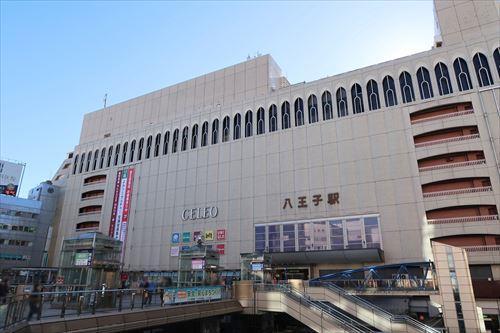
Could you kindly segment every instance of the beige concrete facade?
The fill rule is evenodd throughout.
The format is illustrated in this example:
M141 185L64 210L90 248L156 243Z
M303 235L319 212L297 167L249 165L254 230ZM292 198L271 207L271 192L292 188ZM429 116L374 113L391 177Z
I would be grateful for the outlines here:
M500 64L493 58L500 45L500 23L497 4L492 1L436 1L436 12L440 29L439 46L424 52L311 82L290 85L270 55L261 56L85 115L80 138L72 157L98 152L97 162L85 160L82 171L78 160L75 171L66 180L65 195L55 249L60 249L63 239L78 234L77 225L84 222L99 222L98 230L107 234L110 226L117 171L133 167L135 171L123 270L134 271L172 271L178 268L177 257L171 256L171 247L193 244L171 243L173 233L193 232L226 230L224 241L207 241L207 244L225 244L225 254L221 256L221 266L236 271L240 266L240 254L255 251L254 226L274 223L378 214L385 264L433 259L430 239L467 234L500 235L498 212L500 205ZM490 178L491 189L486 192L472 191L423 198L422 185L440 181L472 177ZM484 153L485 163L419 171L419 160L440 155L479 150ZM414 136L452 128L476 126L479 137L471 136L415 147ZM473 112L452 117L412 123L411 115L419 111L459 103L472 103ZM430 223L427 212L443 208L471 205L491 210L487 218L435 219ZM121 150L117 162L106 168L107 154L104 158L104 166L100 168L101 150L126 143L129 147L123 164ZM218 207L218 215L213 218L182 221L183 210L200 207ZM473 57L481 52L488 61L491 82L480 87ZM434 69L440 61L448 68L452 93L441 95ZM472 88L461 91L454 66L457 57L466 61ZM429 71L433 96L422 99L417 73L422 66ZM411 75L414 101L404 103L399 77L405 70ZM394 79L397 105L387 107L382 81L388 74ZM377 81L380 108L372 111L366 87L370 80ZM356 83L361 86L364 112L355 114L351 87ZM129 161L131 141L145 140L142 160ZM319 269L360 267L371 262L348 264L324 264L311 267L311 273L317 276ZM327 90L332 96L333 119L324 120L322 97ZM345 88L348 115L341 117L336 97L340 87ZM296 126L294 108L297 97L303 100L304 125ZM308 98L315 94L319 121L311 123L308 110ZM290 103L291 128L283 129L282 106L284 102ZM249 109L253 113L252 136L245 136L245 115ZM277 131L270 132L270 107L277 106ZM209 125L208 146L200 145L202 125L206 120ZM264 134L258 134L257 114L260 107L264 108ZM223 118L230 117L229 140L222 143ZM214 119L219 120L218 143L211 144L211 130ZM241 118L241 138L234 139L234 121L238 113ZM181 150L182 132L187 125L189 132L186 151ZM84 185L86 178L105 174L105 181ZM327 203L327 193L339 193L339 203L331 205ZM172 154L173 132L179 129L179 148ZM82 193L102 190L104 194L82 201ZM196 148L191 149L193 125L199 126ZM164 136L167 130L170 134L168 153L163 155ZM298 197L307 196L308 208L298 208ZM145 159L147 139L152 136L151 157ZM155 137L161 133L159 155L155 156ZM323 200L315 207L311 198L320 193ZM283 209L286 198L291 198L292 208ZM84 211L89 206L102 207L94 211Z

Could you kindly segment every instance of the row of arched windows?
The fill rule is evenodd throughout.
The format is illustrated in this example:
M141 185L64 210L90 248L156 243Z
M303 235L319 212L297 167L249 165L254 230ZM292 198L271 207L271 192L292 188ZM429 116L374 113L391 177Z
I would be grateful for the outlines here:
M212 145L220 141L225 142L230 141L231 131L233 140L252 136L254 129L254 116L252 110L245 112L243 125L240 113L234 116L231 128L231 120L229 116L223 117L221 130L218 118L213 120L210 127L208 120L202 124L200 133L198 124L193 125L190 132L189 127L185 126L180 134L179 128L174 130L171 137L170 132L166 131L163 135L159 132L155 137L149 136L146 140L142 138L137 141L125 142L123 146L117 145L76 156L74 160L73 174L114 166L159 156L160 154L176 153L178 149L182 151L208 145L209 131ZM268 108L268 131L273 132L279 130L278 119L280 117L282 129L289 129L292 125L291 104L285 100L281 105L279 114L277 105L273 104ZM480 87L492 85L493 81L487 58L481 53L476 53L473 58L473 63L477 78ZM473 88L467 63L464 59L459 57L454 60L453 67L458 88L462 92ZM440 62L433 67L439 94L444 96L453 92L450 75L448 68L444 63ZM423 66L418 68L416 74L418 89L421 99L428 99L434 97L430 72ZM402 103L408 103L415 101L415 94L411 74L404 70L399 76ZM398 104L394 78L387 74L382 81L383 100L387 108ZM366 85L366 92L369 110L376 110L381 108L378 83L371 78ZM363 93L361 85L355 82L351 88L352 113L356 114L364 112ZM338 118L349 115L347 92L345 88L339 87L335 93ZM333 105L332 94L327 90L321 94L321 107L323 120L333 119ZM307 111L309 124L320 121L317 95L311 94L307 99ZM295 126L301 126L305 124L305 115L304 100L299 97L293 102L293 117ZM256 113L256 135L266 133L266 113L264 107L259 107ZM493 54L496 68L500 77L500 48L496 48Z

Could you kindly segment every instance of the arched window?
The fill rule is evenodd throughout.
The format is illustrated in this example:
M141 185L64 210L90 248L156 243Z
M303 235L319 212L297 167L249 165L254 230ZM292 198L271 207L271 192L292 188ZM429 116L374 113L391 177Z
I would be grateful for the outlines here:
M79 155L76 155L74 159L73 172L73 174L76 174L77 168L78 167Z
M212 124L212 129L211 144L217 144L218 142L218 138L219 124L219 120L217 119L215 119Z
M134 140L131 142L131 146L129 158L129 163L132 163L134 161L136 144L136 140Z
M97 165L99 150L96 150L94 153L93 163L92 170L95 170L97 166Z
M284 101L281 107L282 127L282 129L287 129L291 127L290 109L290 105L288 101Z
M238 112L234 117L233 124L233 140L240 139L241 137L241 116Z
M251 110L248 110L245 115L245 137L249 137L253 135L253 114Z
M369 110L376 110L380 108L380 102L377 82L375 80L371 79L372 80L369 80L366 87L367 91L368 100L369 106Z
M114 166L118 165L120 150L120 144L118 144L116 145L114 161Z
M363 100L362 95L362 90L360 85L356 83L352 85L351 91L351 95L353 107L353 113L355 114L364 112Z
M276 105L272 104L269 109L269 131L272 132L276 131L278 128L277 112L277 108Z
M189 131L188 126L185 126L182 133L181 146L181 151L185 151L187 149L188 139Z
M225 116L223 119L222 138L222 142L226 142L229 140L230 136L230 120L229 116Z
M471 89L472 89L472 84L469 73L467 64L464 59L459 57L460 58L455 59L453 65L458 85L460 91L465 91Z
M258 109L257 114L257 135L265 133L265 112L263 108L262 107Z
M319 120L318 111L317 97L313 94L308 97L308 109L309 123L314 123L318 121Z
M395 92L395 86L393 78L388 75L384 77L383 82L383 86L385 103L386 107L389 107L397 105L397 96Z
M338 117L343 117L348 115L348 110L347 97L346 90L342 87L341 87L337 89L336 94L336 100L338 112Z
M420 95L421 99L425 99L432 98L433 96L433 92L430 77L430 75L428 71L425 67L420 67L417 71L417 79L419 87Z
M196 124L192 126L191 143L191 149L195 149L197 146L198 129L198 125Z
M140 161L142 159L142 155L144 144L144 138L142 138L139 140L138 149L138 156L137 160Z
M123 146L122 157L122 159L121 164L125 164L126 162L126 157L128 149L128 142L125 142Z
M493 53L493 55L497 71L499 76L500 76L500 47L497 47Z
M113 150L113 146L110 146L108 149L107 159L106 166L106 167L110 167L111 165Z
M201 137L201 144L200 144L202 147L207 146L208 142L208 128L209 126L207 121L205 121L202 126Z
M168 131L166 131L164 135L163 144L163 155L169 154L168 153L170 137L170 132Z
M485 55L481 53L476 53L473 58L473 62L480 87L487 86L493 84L493 82L489 66L487 59Z
M408 72L405 71L400 74L399 79L400 85L403 101L403 103L409 103L414 101L415 100L414 93L411 76Z
M452 93L453 91L451 84L451 82L447 66L444 63L440 62L438 63L437 63L434 69L438 87L439 94L442 95L446 95Z
M146 147L145 158L148 159L150 158L151 154L152 140L152 136L149 136L147 139Z
M87 154L83 153L81 156L79 171L79 173L82 173L84 164L85 162L85 155Z
M333 119L333 118L332 97L330 92L329 91L325 91L322 95L322 106L323 116L323 120L326 120Z
M295 126L300 126L304 125L304 108L303 101L300 97L296 99L294 104L295 120Z
M162 134L158 133L155 138L154 156L155 157L157 157L159 155L161 142L161 135Z
M106 152L106 148L102 148L101 152L100 157L99 169L102 169L104 166L105 156Z
M90 165L92 157L92 151L90 151L89 153L88 151L87 160L86 167L85 171L88 172L90 169Z
M172 149L172 153L176 153L178 148L177 146L178 146L179 133L179 129L175 129L173 133Z

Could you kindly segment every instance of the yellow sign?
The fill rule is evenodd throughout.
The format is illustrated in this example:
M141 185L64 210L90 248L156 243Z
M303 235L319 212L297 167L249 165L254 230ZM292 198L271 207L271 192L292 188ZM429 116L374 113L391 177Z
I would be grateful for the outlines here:
M214 234L213 230L208 230L206 231L205 232L205 241L213 241L214 239Z

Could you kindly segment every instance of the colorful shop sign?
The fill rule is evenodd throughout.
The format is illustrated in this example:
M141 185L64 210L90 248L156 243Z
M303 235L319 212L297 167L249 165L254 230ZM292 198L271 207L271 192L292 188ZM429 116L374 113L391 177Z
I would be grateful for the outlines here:
M178 257L179 255L179 246L172 246L170 250L170 256L174 257Z
M198 241L199 238L202 237L202 232L200 231L195 231L193 234L193 240L194 242Z
M183 232L182 235L182 242L185 243L189 243L191 240L191 236L190 232Z
M216 247L217 252L221 255L224 255L225 253L225 244L217 244Z
M174 243L179 243L180 241L180 234L178 233L173 233L172 235L171 242Z
M213 230L208 230L206 231L205 232L205 241L213 241L214 239L214 234Z
M226 240L226 230L224 229L218 229L217 232L217 239L218 241L225 240Z

